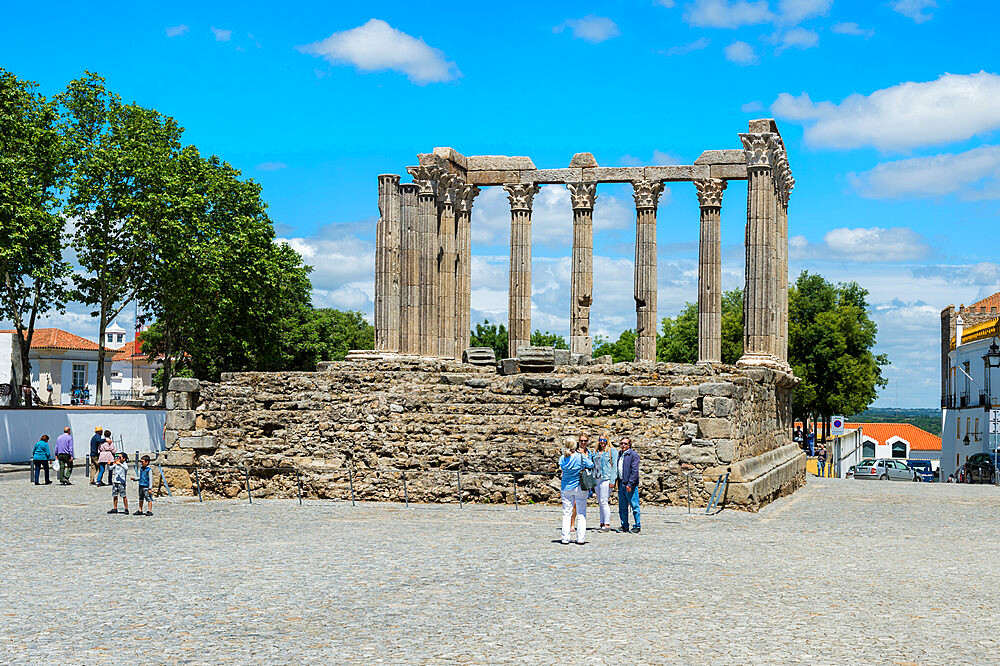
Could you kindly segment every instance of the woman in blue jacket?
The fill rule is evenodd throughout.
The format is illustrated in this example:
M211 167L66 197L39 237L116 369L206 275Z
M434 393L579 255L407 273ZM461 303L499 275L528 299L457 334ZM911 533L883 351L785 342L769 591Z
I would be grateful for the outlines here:
M577 544L585 544L586 520L586 503L590 492L580 488L579 474L584 469L592 469L594 465L589 456L583 452L583 448L574 437L568 437L566 441L566 447L558 463L562 471L561 494L563 512L562 525L562 544L568 544L573 510L575 506L577 517Z
M49 462L52 458L48 444L49 439L49 435L42 435L39 441L35 444L32 455L33 473L33 481L35 485L39 485L39 474L41 469L44 469L45 475L45 484L51 484L49 469Z
M609 500L611 488L615 486L617 479L617 471L619 454L617 449L609 443L606 433L598 438L597 450L592 453L592 459L595 465L595 475L599 481L596 488L600 517L600 526L599 531L604 532L610 531L610 509Z

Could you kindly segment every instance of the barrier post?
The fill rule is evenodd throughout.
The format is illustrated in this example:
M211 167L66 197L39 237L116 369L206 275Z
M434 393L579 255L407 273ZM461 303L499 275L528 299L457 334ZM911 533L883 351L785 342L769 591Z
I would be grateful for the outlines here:
M158 468L160 472L162 482L168 493L168 496L172 497L172 492L166 479L161 464L158 464Z
M404 499L405 505L408 509L408 496L406 479L405 470L401 470L403 484L404 494Z
M135 452L134 463L135 473L137 477L139 473L139 451L137 450Z
M250 482L249 471L248 467L244 466L245 477L249 503L252 504L252 498Z
M352 506L355 506L355 494L353 482L353 460L349 469L349 479L351 498L351 502Z
M513 479L514 494L514 498L515 510L519 509L518 508L517 482L517 476L516 472L512 473Z
M198 494L199 502L202 502L202 495L200 485L200 481L198 472L198 468L199 467L195 466L195 477L197 490ZM162 473L162 467L161 469L161 475Z
M462 488L461 477L461 469L459 468L457 472L458 480L458 493L460 508L463 508Z
M298 495L299 505L302 506L302 488L301 483L300 474L298 469L296 469L296 477L298 489Z
M687 481L687 510L688 514L691 514L690 489L690 474L685 474Z

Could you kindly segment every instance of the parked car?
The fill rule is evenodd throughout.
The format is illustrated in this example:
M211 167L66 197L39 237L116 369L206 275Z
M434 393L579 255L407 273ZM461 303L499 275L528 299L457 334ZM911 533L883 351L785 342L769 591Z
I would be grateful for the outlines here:
M909 468L903 460L887 459L866 459L851 468L854 479L867 479L913 481L919 482L921 478L920 473Z
M978 453L969 457L963 466L965 483L993 483L994 478L994 474L997 468L996 459L996 454L992 453Z
M919 459L915 460L907 460L907 465L913 470L920 474L922 482L933 482L937 480L936 472L933 470L932 463L928 460Z

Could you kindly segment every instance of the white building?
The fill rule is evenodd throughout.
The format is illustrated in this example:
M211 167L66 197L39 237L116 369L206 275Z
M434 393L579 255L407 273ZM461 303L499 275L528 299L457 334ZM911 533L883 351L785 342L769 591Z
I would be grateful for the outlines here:
M961 305L958 310L951 306L942 311L941 341L942 345L942 440L941 471L942 479L956 472L972 454L993 451L998 442L990 442L990 410L1000 409L1000 369L987 369L987 358L995 358L990 347L1000 339L1000 292L967 307Z
M29 358L31 373L31 384L43 404L71 405L77 392L89 394L88 404L94 404L96 397L97 364L99 348L94 342L59 329L51 328L34 329ZM105 373L104 394L110 399L110 388L109 373ZM115 352L109 349L105 353L106 368L110 370L111 357ZM0 363L7 364L7 359L0 359ZM16 333L12 331L3 331L3 333Z
M153 386L153 376L162 364L158 360L148 361L146 355L141 352L141 339L136 339L127 343L112 357L111 370L111 394L114 399L127 400L133 400L140 399L143 391Z
M105 347L111 349L120 350L126 345L126 330L120 326L116 321L105 329Z

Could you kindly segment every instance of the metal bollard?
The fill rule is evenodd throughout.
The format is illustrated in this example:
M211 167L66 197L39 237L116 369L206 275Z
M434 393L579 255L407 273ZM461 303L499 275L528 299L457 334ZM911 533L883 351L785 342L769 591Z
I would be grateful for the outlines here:
M518 508L517 482L517 473L512 474L513 478L514 494L514 498L515 510L519 509Z
M244 467L245 477L249 503L252 504L252 498L249 473L248 467Z
M199 502L202 502L202 495L200 486L200 482L197 465L194 469L195 471L195 476L196 486L198 494ZM162 474L162 467L161 472Z
M406 481L405 470L402 470L402 477L404 493L404 499L405 505L408 509L408 497L407 486Z
M298 496L300 507L302 504L302 489L300 475L299 471L296 468L296 475L298 490Z
M463 508L462 490L461 475L461 469L458 469L457 473L458 479L458 494L459 498L460 508Z
M688 514L691 514L690 491L690 474L684 474L687 478L687 508Z
M137 449L135 452L134 463L136 477L139 473L139 452Z
M353 461L349 469L349 478L351 498L351 502L352 506L355 506L355 494L353 482Z
M158 467L163 485L167 490L168 496L172 497L172 492L168 484L161 465L158 464Z

